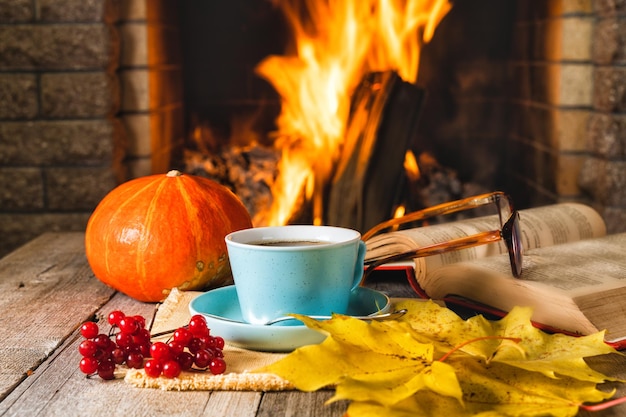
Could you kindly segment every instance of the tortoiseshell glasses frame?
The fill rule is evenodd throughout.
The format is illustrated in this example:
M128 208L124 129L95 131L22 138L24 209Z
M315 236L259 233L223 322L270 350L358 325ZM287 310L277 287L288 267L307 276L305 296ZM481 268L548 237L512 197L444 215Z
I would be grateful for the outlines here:
M429 256L472 247L487 244L501 240L505 242L508 251L511 267L512 275L517 278L521 277L522 271L523 249L519 220L519 214L513 207L513 203L508 195L500 191L496 191L441 204L404 215L379 224L365 233L362 238L365 242L376 234L391 227L411 222L423 220L437 216L450 214L490 204L497 205L501 229L482 232L477 234L418 248L418 249L393 255L367 263L366 276L378 266L392 262Z

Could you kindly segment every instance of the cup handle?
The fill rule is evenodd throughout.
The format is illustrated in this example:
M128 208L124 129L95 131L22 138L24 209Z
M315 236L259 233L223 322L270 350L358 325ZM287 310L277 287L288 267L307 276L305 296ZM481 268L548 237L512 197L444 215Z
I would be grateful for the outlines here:
M353 283L351 291L360 286L363 277L364 269L364 260L366 252L366 244L361 240L359 240L357 259L355 267Z

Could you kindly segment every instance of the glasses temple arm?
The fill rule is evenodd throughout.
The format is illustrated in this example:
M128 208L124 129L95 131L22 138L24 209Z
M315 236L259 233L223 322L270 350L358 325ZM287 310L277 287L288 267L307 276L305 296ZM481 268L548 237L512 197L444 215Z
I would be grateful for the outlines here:
M489 231L466 237L454 239L449 241L422 247L417 249L393 255L374 261L368 265L363 275L362 282L364 282L368 275L376 268L384 264L403 260L419 258L472 247L498 241L502 239L500 230Z
M441 215L453 213L496 201L501 196L505 194L501 192L494 192L479 195L441 204L411 213L404 216L388 220L384 222L380 223L369 230L362 236L362 240L366 241L376 234L385 229L401 224L424 219Z

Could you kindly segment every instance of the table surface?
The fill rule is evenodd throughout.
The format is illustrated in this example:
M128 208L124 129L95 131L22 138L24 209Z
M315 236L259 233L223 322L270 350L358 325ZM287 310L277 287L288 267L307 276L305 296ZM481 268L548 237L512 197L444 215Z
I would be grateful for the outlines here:
M77 416L142 416L146 415L189 416L343 416L347 406L346 401L323 405L333 392L326 390L310 393L294 391L276 392L210 392L196 391L180 392L135 388L120 380L104 381L98 378L86 378L77 367L81 357L76 349L82 339L78 330L81 323L116 309L142 315L147 318L153 316L157 304L138 302L105 286L93 276L84 254L84 235L80 233L46 233L0 260L0 330L0 415ZM607 355L588 360L595 369L615 377L626 379L626 357L619 355ZM385 282L375 281L368 285L398 297L413 296L405 282ZM579 414L600 417L626 415L626 404L600 412ZM626 384L617 384L618 396L626 396Z

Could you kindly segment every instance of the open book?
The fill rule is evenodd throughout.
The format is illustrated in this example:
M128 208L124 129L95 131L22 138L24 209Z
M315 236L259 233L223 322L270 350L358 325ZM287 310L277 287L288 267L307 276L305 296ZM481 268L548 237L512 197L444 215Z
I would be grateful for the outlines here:
M551 328L579 334L588 334L605 329L607 342L626 348L626 233L606 236L606 227L600 215L590 207L575 203L564 203L520 211L520 223L524 248L523 275L519 280L512 276L506 247L502 241L445 254L415 259L413 264L416 281L427 296L434 299L443 299L455 296L505 312L516 306L532 306L534 310L533 320ZM375 259L382 256L471 234L481 231L499 229L497 216L484 217L387 233L372 237L367 243L368 251L365 259Z

